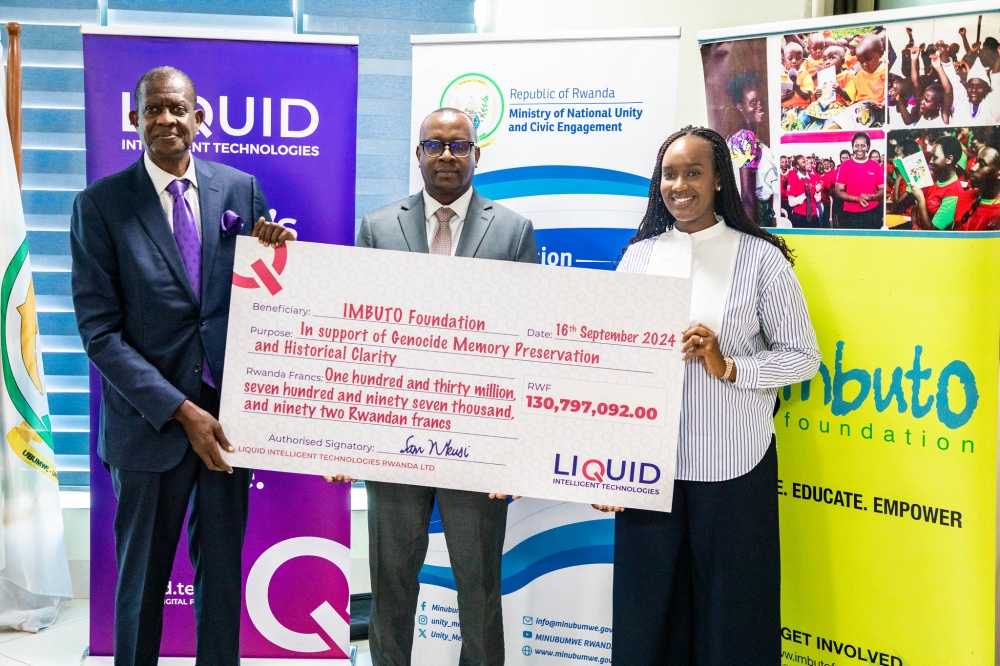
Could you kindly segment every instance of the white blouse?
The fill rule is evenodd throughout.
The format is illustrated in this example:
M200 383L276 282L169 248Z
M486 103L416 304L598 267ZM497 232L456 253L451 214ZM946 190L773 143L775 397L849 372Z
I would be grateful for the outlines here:
M689 273L693 280L692 320L699 320L715 332L723 355L732 357L738 373L734 383L711 376L697 359L686 362L678 442L676 479L695 481L726 481L750 472L765 454L774 434L773 414L778 388L811 379L820 367L820 353L803 294L794 271L779 249L767 241L720 224L692 235L672 231L630 245L618 266L618 271L683 276Z
M729 227L717 215L717 224L690 235L674 228L658 237L654 243L646 273L681 278L692 278L691 325L700 323L716 334L720 333L726 301L731 288L740 236L739 232Z

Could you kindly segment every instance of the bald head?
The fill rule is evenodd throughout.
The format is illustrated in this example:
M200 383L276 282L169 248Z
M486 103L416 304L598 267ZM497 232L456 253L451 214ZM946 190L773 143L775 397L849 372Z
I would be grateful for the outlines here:
M861 39L856 49L856 54L860 59L864 53L875 52L880 57L884 51L884 44L880 35L870 33Z
M826 37L821 33L816 32L810 35L807 42L810 55L813 59L818 60L822 59L824 50L826 46Z
M474 122L465 112L452 108L440 108L430 113L421 123L419 135L421 141L428 139L427 130L429 126L442 124L449 125L465 125L469 134L462 139L477 142L477 131Z
M798 70L801 65L804 58L804 52L802 46L794 42L789 42L783 46L783 58L786 71Z
M787 42L783 47L783 54L787 57L791 55L803 55L803 50L801 45L795 42Z
M828 67L833 66L838 68L837 71L840 72L839 68L844 64L846 56L845 50L841 47L836 45L826 47L824 54L824 67Z
M870 33L861 40L856 48L855 53L864 71L868 73L874 73L880 65L882 57L885 51L885 46L881 35Z

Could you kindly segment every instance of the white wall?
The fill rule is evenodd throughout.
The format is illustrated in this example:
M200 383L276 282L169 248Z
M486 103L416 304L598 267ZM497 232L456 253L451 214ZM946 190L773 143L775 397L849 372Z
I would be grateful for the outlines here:
M638 28L680 26L682 31L678 85L677 127L688 124L705 125L707 117L700 52L696 34L700 30L798 19L822 15L832 9L832 1L814 0L493 0L493 27L496 32L517 32L586 29Z

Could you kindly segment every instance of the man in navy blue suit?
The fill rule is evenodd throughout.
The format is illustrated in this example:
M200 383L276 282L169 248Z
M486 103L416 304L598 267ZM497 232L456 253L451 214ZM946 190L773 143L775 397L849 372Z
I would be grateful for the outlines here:
M130 118L141 138L145 153L135 164L88 187L75 200L71 222L72 286L76 317L87 354L103 377L98 453L110 471L118 502L114 526L119 580L115 600L115 666L155 666L159 656L165 593L186 510L190 504L188 535L190 557L195 569L194 598L197 626L197 663L203 666L238 666L241 605L241 553L247 518L249 470L232 468L221 458L220 447L233 451L217 419L227 331L236 235L254 235L263 243L277 247L295 234L269 221L266 200L254 177L223 165L194 159L189 151L203 118L192 81L180 70L164 67L148 71L138 82Z

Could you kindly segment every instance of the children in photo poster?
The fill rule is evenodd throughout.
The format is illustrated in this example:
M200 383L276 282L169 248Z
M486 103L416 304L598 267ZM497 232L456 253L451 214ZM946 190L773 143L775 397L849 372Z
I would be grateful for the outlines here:
M742 191L756 193L753 201L743 200L764 226L839 229L989 230L1000 229L1000 91L993 90L993 78L1000 75L1000 16L1000 12L864 27L824 30L702 45L711 125L727 136ZM771 111L780 122L771 129L779 135L766 141L768 113L760 101L766 99L768 73L760 68L770 52ZM890 138L882 128L887 124L894 128ZM773 207L766 204L774 192ZM773 155L768 142L776 143Z
M972 127L893 131L889 133L888 149L895 158L887 171L890 187L887 203L887 225L892 228L905 229L960 231L1000 231L1000 126ZM930 177L917 181L920 170L908 165L925 163Z
M822 207L823 185L822 173L817 171L818 159L813 156L799 154L791 156L791 163L794 167L789 173L786 180L786 189L782 191L784 207L788 209L791 226L799 228L819 228L823 226L824 211Z
M828 107L831 102L838 102L843 106L848 106L852 104L857 96L854 80L854 74L843 69L846 59L846 50L842 47L835 44L824 49L823 67L816 72L817 88L820 96L817 101L826 101Z
M862 37L855 48L855 52L859 68L854 77L854 84L857 91L856 102L870 102L878 109L879 123L884 123L884 106L886 93L885 36L881 28L876 28L876 32L871 33Z
M804 58L804 49L801 43L794 41L789 41L782 45L782 59L783 69L781 81L781 106L788 112L783 112L782 128L787 130L792 120L786 122L785 118L798 118L798 114L793 114L792 110L806 108L811 104L815 89L812 77L803 66Z
M750 219L762 226L773 226L775 218L775 200L780 188L779 164L775 155L769 146L770 140L766 78L767 39L749 39L703 45L701 50L705 75L709 125L727 139L744 209Z
M785 35L781 41L781 128L786 131L839 130L861 129L882 126L885 120L886 76L884 28L879 26Z
M781 138L781 158L790 167L786 178L782 180L782 215L787 219L779 220L778 225L799 228L816 228L879 229L883 227L883 203L885 190L884 169L884 134L880 129L854 132L826 132L807 134L788 134Z
M1000 33L1000 14L977 14L895 24L888 27L890 50L889 54L890 124L893 128L956 127L997 124L1000 120L1000 92L993 92L992 79L1000 74L1000 60L997 50ZM970 30L975 35L975 42L969 43Z

